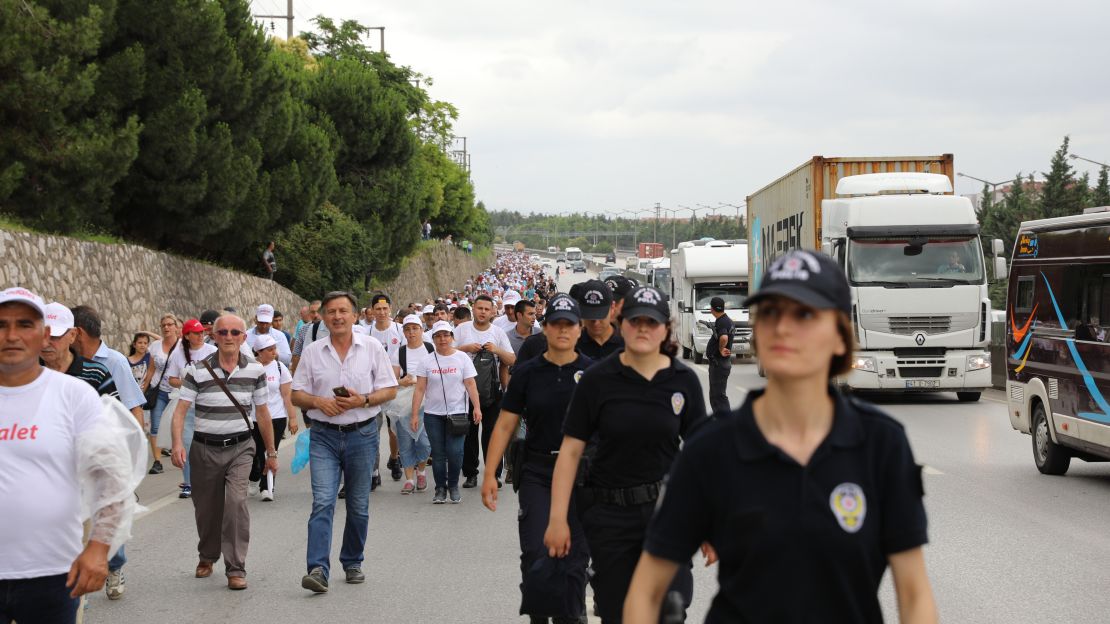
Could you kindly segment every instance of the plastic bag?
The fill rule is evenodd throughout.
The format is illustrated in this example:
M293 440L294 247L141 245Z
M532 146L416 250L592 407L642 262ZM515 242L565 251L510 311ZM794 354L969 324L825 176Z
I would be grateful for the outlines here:
M131 536L131 527L135 513L145 510L137 503L134 492L146 474L147 442L145 433L132 414L115 398L104 395L101 399L102 416L77 438L77 474L81 495L81 520L92 519L89 539L109 544L111 557Z
M310 429L306 429L298 435L295 445L295 451L291 466L291 471L294 475L298 473L309 463L310 455Z

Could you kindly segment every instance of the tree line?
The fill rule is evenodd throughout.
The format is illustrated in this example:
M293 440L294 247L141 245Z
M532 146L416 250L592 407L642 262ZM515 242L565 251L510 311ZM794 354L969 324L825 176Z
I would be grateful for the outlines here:
M489 216L497 240L505 242L521 241L529 248L541 249L553 246L563 249L569 246L577 247L587 252L606 253L616 248L628 249L640 242L661 242L668 250L678 242L704 238L723 239L745 238L747 229L734 216L720 215L673 219L668 217L633 219L575 213L564 215L553 215L530 213L526 216L517 211L492 211Z
M449 103L432 100L424 88L431 80L361 43L369 30L355 21L315 18L316 31L287 41L269 39L252 17L248 0L153 2L145 0L1 0L0 5L0 191L0 213L37 230L59 233L96 232L254 272L261 270L261 252L269 240L277 242L279 269L274 278L304 296L317 296L326 288L357 286L373 276L392 277L419 242L421 222L430 220L437 235L488 243L492 237L488 213L476 198L468 173L446 155L458 111Z

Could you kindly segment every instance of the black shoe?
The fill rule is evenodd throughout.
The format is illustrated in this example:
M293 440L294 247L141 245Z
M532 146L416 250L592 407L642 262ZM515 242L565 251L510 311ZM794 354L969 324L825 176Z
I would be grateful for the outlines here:
M338 499L345 499L345 486L340 486L337 496Z
M380 474L375 473L372 477L371 491L375 491L381 484L382 482Z
M161 456L164 457L169 457L172 455L171 454L170 450L166 449L162 448L164 449L161 449Z
M152 466L148 472L151 475L162 474L164 471L161 461L154 461Z
M399 458L392 458L387 462L387 466L390 470L391 478L395 481L400 481L403 475L402 468L400 464Z
M359 584L365 582L365 576L359 567L353 567L345 569L346 578L346 582L350 584Z
M310 572L302 578L302 588L308 589L316 593L326 593L328 590L328 581L321 567L315 567Z
M471 476L471 477L466 478L462 488L473 488L477 487L477 476Z

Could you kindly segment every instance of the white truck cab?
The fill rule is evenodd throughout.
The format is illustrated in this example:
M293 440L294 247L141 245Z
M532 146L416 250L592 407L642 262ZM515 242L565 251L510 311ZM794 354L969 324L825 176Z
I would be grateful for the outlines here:
M708 342L711 338L714 319L710 311L710 299L718 296L725 300L727 314L734 323L733 354L746 355L751 353L751 333L747 309L742 306L748 292L748 250L746 240L700 240L679 243L678 248L671 251L669 274L669 291L664 290L670 297L677 341L681 344L683 357L702 364ZM666 285L666 280L660 279L661 284Z

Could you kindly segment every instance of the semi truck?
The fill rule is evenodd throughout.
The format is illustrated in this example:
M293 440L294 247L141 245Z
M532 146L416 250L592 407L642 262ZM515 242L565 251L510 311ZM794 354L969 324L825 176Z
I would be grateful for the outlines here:
M794 248L822 252L834 257L847 274L852 292L852 321L857 342L852 371L838 381L844 386L867 391L926 392L955 391L960 401L976 401L991 384L990 313L987 278L975 210L969 199L952 195L953 155L883 158L813 158L747 198L747 215L751 233L749 249L753 291L773 261Z
M669 284L660 278L671 301L672 319L676 319L677 340L680 344L683 357L702 364L707 345L712 336L713 317L710 311L710 302L713 297L721 297L725 302L725 312L734 323L733 354L745 355L750 353L751 330L748 321L748 313L743 303L748 293L748 246L746 240L700 240L680 243L671 253L668 279Z

